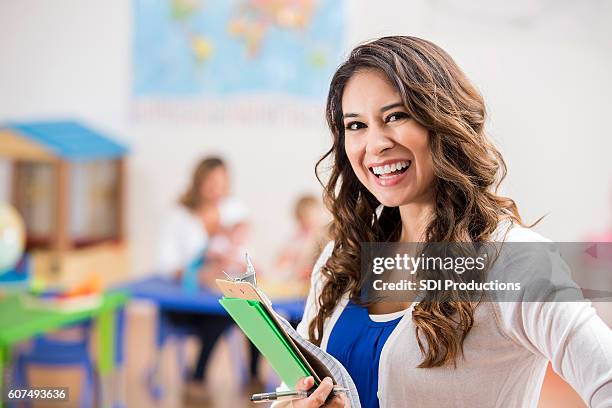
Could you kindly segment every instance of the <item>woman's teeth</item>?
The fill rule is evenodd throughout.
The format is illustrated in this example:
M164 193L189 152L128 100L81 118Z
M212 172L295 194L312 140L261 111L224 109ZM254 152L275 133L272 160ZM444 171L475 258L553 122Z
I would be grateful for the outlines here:
M390 175L395 172L402 172L410 166L411 161L400 161L395 163L389 164L382 166L376 166L371 169L374 174L378 176L385 176Z

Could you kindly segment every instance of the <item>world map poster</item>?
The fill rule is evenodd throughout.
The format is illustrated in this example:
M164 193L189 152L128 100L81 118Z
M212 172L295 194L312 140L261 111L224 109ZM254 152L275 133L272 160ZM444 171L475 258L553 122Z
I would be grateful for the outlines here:
M320 106L324 101L332 74L342 59L344 31L344 0L134 0L134 14L132 95L140 113L158 114L169 113L178 117L206 115L223 116L224 107L228 102L245 104L251 106L282 101L297 104L296 109L301 111L304 106Z

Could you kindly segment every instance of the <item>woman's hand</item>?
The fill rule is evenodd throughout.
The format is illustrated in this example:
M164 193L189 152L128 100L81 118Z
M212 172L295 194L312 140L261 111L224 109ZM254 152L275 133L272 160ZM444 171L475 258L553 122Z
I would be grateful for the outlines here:
M327 398L333 389L333 381L327 376L309 397L292 401L292 406L295 408L317 408L321 407L332 408L346 408L351 407L345 394L340 392L326 403ZM300 380L296 386L296 389L306 391L313 387L314 383L313 377L305 377Z

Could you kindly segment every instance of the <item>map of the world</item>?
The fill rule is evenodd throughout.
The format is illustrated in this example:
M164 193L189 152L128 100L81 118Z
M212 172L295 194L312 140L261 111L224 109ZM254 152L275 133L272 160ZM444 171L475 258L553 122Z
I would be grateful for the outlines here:
M263 94L274 95L278 94L320 100L325 96L331 75L342 57L344 25L343 0L134 0L133 93L135 97L152 98L200 98Z

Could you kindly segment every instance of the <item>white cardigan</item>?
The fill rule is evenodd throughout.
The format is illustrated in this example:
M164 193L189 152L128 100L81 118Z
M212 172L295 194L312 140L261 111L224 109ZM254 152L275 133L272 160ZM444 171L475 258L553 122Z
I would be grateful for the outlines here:
M497 407L536 408L548 361L552 362L553 369L569 382L591 408L612 408L612 331L597 315L589 301L579 302L484 302L475 310L475 323L464 342L464 357L458 359L456 368L449 366L430 368L417 368L423 357L416 341L414 324L411 317L412 305L387 340L380 357L378 395L381 408L414 407L424 408L453 407ZM317 301L325 280L319 270L331 255L333 244L329 243L321 255L313 271L310 290L303 318L297 329L303 337L308 338L308 324L316 316L318 305ZM536 242L549 241L533 231L502 222L498 230L504 229L506 242ZM326 349L330 334L348 301L348 294L339 301L332 315L325 321L321 347Z

